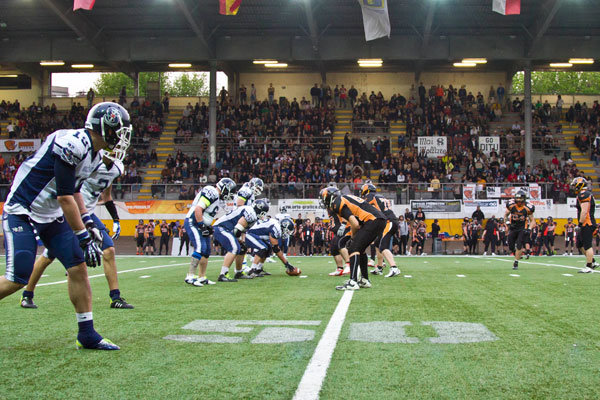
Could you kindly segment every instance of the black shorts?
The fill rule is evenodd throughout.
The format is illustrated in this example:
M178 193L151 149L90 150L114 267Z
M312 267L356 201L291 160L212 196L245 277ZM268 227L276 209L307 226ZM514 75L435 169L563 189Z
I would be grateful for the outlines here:
M386 225L383 232L382 231L382 236L379 242L379 251L387 250L385 249L392 251L394 242L394 237L398 230L398 226L397 222L393 220L389 220Z
M573 243L574 237L573 233L567 233L565 236L565 243L569 243L569 242Z
M526 234L524 229L520 229L518 230L509 230L508 237L508 245L510 250L514 252L516 248L516 250L521 250L526 242L526 237L530 236Z
M137 243L137 247L143 247L145 242L145 238L142 236L138 236L136 240Z
M588 250L588 249L592 248L592 245L594 229L591 225L589 225L581 227L580 232L578 236L578 240L577 247L583 247L584 250Z
M351 237L350 235L345 235L339 239L338 246L339 249L346 248L349 241L350 241Z
M149 247L154 247L155 245L155 239L154 237L150 237L148 238L147 238L146 242L146 246Z
M546 238L547 241L550 246L553 246L555 241L555 236L553 233L552 235L548 234Z
M353 238L350 246L348 249L349 253L351 254L356 252L363 253L375 239L385 228L387 220L383 219L376 219L367 222L360 228Z

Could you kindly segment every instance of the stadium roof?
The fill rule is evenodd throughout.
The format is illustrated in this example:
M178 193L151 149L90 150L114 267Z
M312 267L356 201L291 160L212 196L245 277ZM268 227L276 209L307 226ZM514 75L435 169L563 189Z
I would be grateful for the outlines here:
M52 72L71 70L70 62L94 62L96 69L133 71L166 70L170 61L191 61L193 70L207 69L209 60L217 60L225 71L264 71L264 67L252 65L252 59L271 58L290 64L286 71L357 71L356 58L383 58L384 67L375 71L452 70L452 62L467 57L486 57L489 62L477 71L515 71L527 62L535 69L547 69L550 61L565 61L571 57L588 57L600 59L600 8L597 0L522 0L522 15L504 16L491 11L492 0L393 0L389 2L391 37L365 42L360 6L356 0L243 0L237 16L218 15L218 0L97 0L93 11L72 11L73 0L1 0L0 5L0 63L36 71L40 60L57 59L66 61L65 67L53 67ZM599 62L589 66L576 66L581 69L598 69Z

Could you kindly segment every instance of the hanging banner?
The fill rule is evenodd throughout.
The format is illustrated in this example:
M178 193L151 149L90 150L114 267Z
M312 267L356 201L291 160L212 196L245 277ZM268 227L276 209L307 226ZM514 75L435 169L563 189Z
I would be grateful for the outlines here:
M476 184L474 183L463 184L463 200L474 200L476 197Z
M424 154L428 158L440 158L444 156L447 152L447 137L441 136L419 136L418 139L418 151L420 155Z
M488 155L493 151L499 154L500 150L500 137L496 136L480 136L478 140L479 140L479 150L485 154Z
M0 152L17 152L21 151L26 152L30 152L35 151L39 149L41 145L41 139L10 139L8 140L0 140Z

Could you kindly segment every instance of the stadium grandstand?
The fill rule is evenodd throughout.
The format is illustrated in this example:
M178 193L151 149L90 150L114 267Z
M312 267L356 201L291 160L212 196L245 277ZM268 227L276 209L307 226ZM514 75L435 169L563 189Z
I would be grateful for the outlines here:
M39 233L46 223L70 224L89 267L102 259L105 274L86 274L82 281L106 275L113 309L134 307L120 297L116 263L122 290L136 307L135 324L128 318L96 311L113 340L126 349L137 346L130 358L93 360L91 365L120 372L107 383L73 375L89 368L90 362L69 356L62 371L65 342L37 332L6 340L1 352L14 354L0 398L89 396L98 398L598 398L596 314L585 308L577 313L581 297L594 299L600 244L594 197L600 196L600 91L533 92L537 72L570 73L568 80L600 72L600 9L597 0L0 0L0 204L2 205L6 276L0 280L0 300L28 283L21 299L21 308L42 308L36 311L49 330L65 330L59 286L77 277L39 267L40 260L51 263L56 255L51 251L42 252L52 240ZM56 151L56 131L81 132L85 127L91 159L99 159L89 176L73 179L71 191L61 192L61 166L42 170L48 160L43 151ZM53 73L124 73L133 82L133 92L64 96L66 89L53 85ZM169 96L158 78L146 82L139 78L149 72L207 73L208 91L193 96ZM101 124L103 150L98 156L95 112L105 106L133 128L122 160ZM81 218L64 211L64 196L79 199L79 192L102 170L116 167L118 176L102 179L88 210L77 202ZM13 304L0 302L0 337L12 338L37 323L31 316L15 319ZM88 311L91 319L89 284L85 313L75 294L79 348L117 349L114 343L100 338L92 346L81 337ZM36 221L35 205L60 203L61 218ZM38 253L14 250L25 242L13 239L29 229ZM37 258L36 267L27 267L23 280L14 265ZM34 305L31 272L42 283ZM34 355L27 340L51 348ZM217 73L225 73L228 84L217 85ZM23 366L33 374L21 385ZM28 224L11 226L15 214ZM351 315L359 301L364 314ZM340 301L332 287L346 292Z

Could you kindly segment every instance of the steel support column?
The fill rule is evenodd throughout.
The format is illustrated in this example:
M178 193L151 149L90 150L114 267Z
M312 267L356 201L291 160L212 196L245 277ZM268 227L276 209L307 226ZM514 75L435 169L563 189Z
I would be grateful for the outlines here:
M527 64L524 69L524 99L523 106L525 125L525 158L526 166L532 165L532 115L531 111L532 107L531 98L531 65Z
M216 113L217 103L216 105L217 97L217 64L216 60L210 60L209 89L210 89L209 98L209 165L211 169L216 167L216 120L217 116Z

